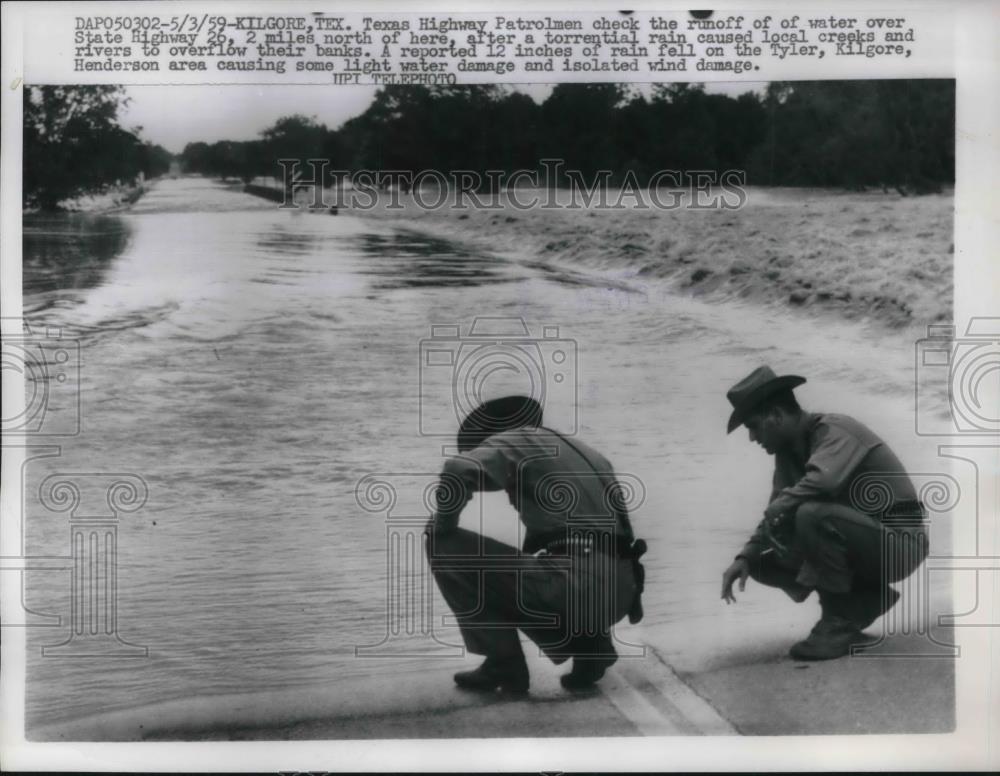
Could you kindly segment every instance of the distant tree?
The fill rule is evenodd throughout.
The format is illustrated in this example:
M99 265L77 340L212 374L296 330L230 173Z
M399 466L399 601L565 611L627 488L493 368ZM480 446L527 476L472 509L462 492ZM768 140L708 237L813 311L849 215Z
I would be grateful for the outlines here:
M225 180L231 178L238 178L242 179L246 176L248 165L246 142L220 141L208 147L204 172L209 175L218 176Z
M210 174L208 170L209 162L209 145L204 142L199 141L188 143L180 154L180 160L181 166L184 172L194 174Z
M766 135L766 111L759 95L753 92L745 92L734 99L720 94L707 95L707 111L711 119L712 153L719 171L745 168L747 158L753 148L763 141Z
M161 146L146 142L142 144L140 151L140 168L147 179L158 177L168 173L174 160L174 155Z
M262 153L271 172L266 173L281 178L282 170L279 164L279 159L297 159L304 165L308 159L324 159L324 152L329 131L325 125L318 122L312 117L297 114L280 118L270 127L261 132L261 140L257 147L257 152ZM310 171L303 168L302 175L310 176Z
M102 190L108 185L133 179L143 167L142 143L136 135L122 128L119 123L119 112L126 102L123 88L115 86L33 86L25 88L23 132L23 193L26 204L52 210L68 198Z
M714 148L717 128L714 124L709 109L709 101L702 84L685 84L665 84L654 87L651 107L654 124L652 139L659 168L675 170L709 170L717 168Z
M540 154L539 150L542 121L540 106L527 94L511 91L497 101L490 117L490 124L493 134L498 138L495 145L496 155L489 159L490 165L509 171L520 169L532 169L537 165Z
M751 181L773 185L806 186L834 186L859 189L869 186L895 188L903 193L926 193L954 181L954 80L888 80L880 81L777 82L769 84L764 101L766 128L763 141L747 156Z
M886 177L909 192L919 194L939 191L943 182L952 182L954 178L955 113L954 80L903 80L875 82L875 96L884 115L883 125L884 145L892 149L888 157Z
M271 176L276 175L275 164L267 155L262 140L244 141L239 144L240 150L238 165L238 175L244 183L249 183L258 176Z
M567 168L579 170L588 178L600 170L608 169L616 171L623 167L617 140L616 112L629 100L630 94L624 85L611 83L585 84L568 83L557 85L541 107L541 116L544 129L539 140L540 151L544 156L564 159Z
M371 105L361 115L346 122L339 133L350 151L348 165L354 169L393 170L416 171L432 165L431 158L437 138L433 137L431 129L432 124L440 131L441 123L434 123L430 92L426 87L389 85L378 90Z

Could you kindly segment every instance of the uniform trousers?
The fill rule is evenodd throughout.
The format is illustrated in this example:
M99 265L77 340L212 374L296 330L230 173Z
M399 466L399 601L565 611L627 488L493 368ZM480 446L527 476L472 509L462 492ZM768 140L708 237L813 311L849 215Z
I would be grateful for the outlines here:
M628 613L636 588L631 561L598 548L571 547L565 554L528 555L509 545L458 527L446 533L434 532L428 534L427 550L432 572L443 597L455 615L468 651L495 658L517 658L523 654L518 631L524 632L557 665L574 656L615 656L611 627Z
M750 576L763 584L783 589L795 600L803 600L813 588L819 590L822 599L836 614L866 622L888 594L887 585L909 577L926 558L929 549L926 524L917 518L910 520L883 521L843 505L825 502L805 502L797 508L794 520L794 532L788 542L786 552L774 547L750 561Z

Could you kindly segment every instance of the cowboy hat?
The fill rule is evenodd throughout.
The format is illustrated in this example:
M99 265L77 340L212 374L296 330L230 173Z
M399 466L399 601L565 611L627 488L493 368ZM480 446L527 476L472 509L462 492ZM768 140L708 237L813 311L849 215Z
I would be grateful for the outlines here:
M501 432L526 426L536 427L542 423L542 407L538 401L530 397L519 395L508 395L483 402L465 417L460 426L457 439L459 451L465 452L479 446L488 437Z
M766 399L780 391L794 388L806 382L805 378L793 375L776 376L772 369L766 365L755 369L752 373L732 387L727 393L727 398L734 408L728 422L727 433L731 433Z

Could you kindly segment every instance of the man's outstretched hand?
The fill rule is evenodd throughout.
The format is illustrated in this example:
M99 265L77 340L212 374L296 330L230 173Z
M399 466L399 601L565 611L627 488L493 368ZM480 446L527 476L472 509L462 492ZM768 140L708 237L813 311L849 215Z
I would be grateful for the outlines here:
M733 593L733 585L738 578L740 593L744 591L750 569L748 561L743 558L738 558L723 572L722 589L722 599L729 603L735 603L736 599Z

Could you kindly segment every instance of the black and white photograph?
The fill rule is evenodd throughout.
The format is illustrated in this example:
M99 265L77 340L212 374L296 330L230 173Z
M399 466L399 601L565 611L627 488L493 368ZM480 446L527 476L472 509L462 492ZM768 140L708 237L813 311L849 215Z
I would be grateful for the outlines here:
M389 744L383 754L426 742L522 746L551 755L602 742L610 770L631 741L648 740L642 767L669 768L673 742L759 740L754 769L768 769L767 750L808 740L827 753L852 737L932 743L996 721L995 698L974 723L963 710L962 679L987 688L996 613L996 468L1000 322L994 305L957 307L963 260L989 269L997 251L971 259L956 217L962 178L962 81L953 68L907 66L924 28L899 14L788 6L770 15L684 9L569 12L391 10L245 8L226 2L178 21L172 4L66 4L66 74L15 83L18 126L4 115L5 165L18 154L17 190L4 183L4 243L3 584L5 708L18 708L23 746L267 742ZM872 67L868 74L769 77L753 56L824 58L824 51ZM452 766L467 771L513 768L495 747ZM903 751L864 760L860 743L855 768L910 763ZM182 77L154 66L160 50L194 72ZM543 71L521 83L501 77L511 62ZM712 43L746 51L747 60L712 58ZM438 762L433 748L398 769L423 770ZM805 754L785 767L830 768ZM876 65L896 55L900 69L885 77ZM977 282L995 303L995 275ZM992 191L975 219L996 213ZM967 768L989 762L970 747Z

